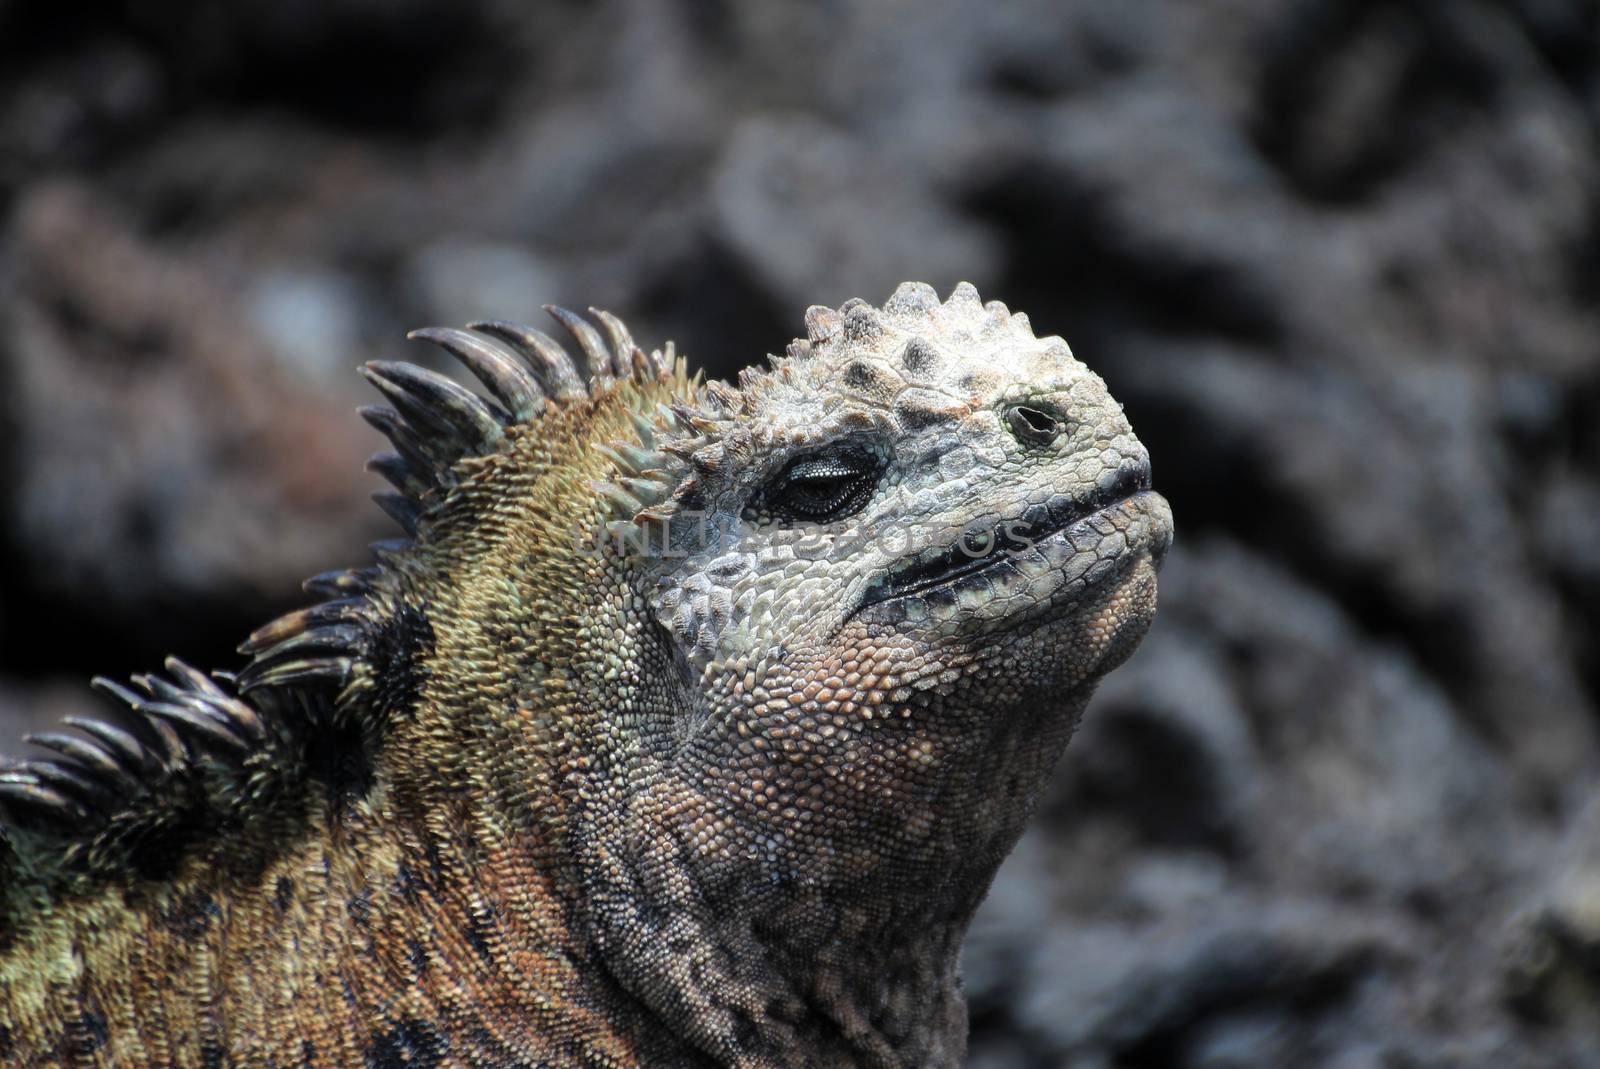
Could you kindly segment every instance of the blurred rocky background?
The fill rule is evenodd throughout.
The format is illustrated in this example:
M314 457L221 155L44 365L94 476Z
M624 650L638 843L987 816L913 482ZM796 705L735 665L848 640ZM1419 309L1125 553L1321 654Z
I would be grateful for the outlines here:
M643 339L671 338L715 375L783 349L807 304L885 298L899 280L970 281L1068 339L1127 405L1181 525L1157 624L1141 652L1105 685L1032 831L998 878L966 953L974 1066L985 1068L1600 1066L1600 5L1590 0L1014 0L790 4L695 0L520 4L505 0L120 0L69 5L0 0L0 736L12 750L25 727L98 707L85 678L152 667L169 650L223 668L250 627L297 602L302 576L364 559L363 543L388 534L360 461L380 443L350 412L367 397L352 367L368 357L431 359L404 331L486 315L533 318L546 300L616 309Z

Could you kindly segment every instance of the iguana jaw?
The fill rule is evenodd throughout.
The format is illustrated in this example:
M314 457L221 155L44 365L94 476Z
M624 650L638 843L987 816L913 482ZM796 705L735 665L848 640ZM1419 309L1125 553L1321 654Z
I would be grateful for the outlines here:
M1161 499L1150 491L1149 463L1127 465L1110 485L1073 496L1055 494L1046 500L1018 506L1014 513L996 520L973 521L950 533L941 532L934 544L890 567L868 590L852 616L880 604L906 599L958 596L961 590L980 590L986 581L997 580L1002 589L1020 575L1016 563L1035 553L1058 559L1072 555L1075 543L1091 544L1112 520L1113 513L1132 507L1145 510L1145 504L1134 499L1149 493L1152 513ZM1161 551L1165 550L1165 539L1160 539Z

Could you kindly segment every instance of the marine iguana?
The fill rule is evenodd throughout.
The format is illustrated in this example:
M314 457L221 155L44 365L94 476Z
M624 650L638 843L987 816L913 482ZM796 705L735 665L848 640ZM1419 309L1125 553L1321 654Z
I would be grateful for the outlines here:
M807 337L733 385L691 377L671 346L646 354L613 315L550 309L588 365L535 328L500 321L415 332L459 358L489 396L408 364L371 362L361 370L393 406L362 410L395 448L370 462L396 489L378 499L409 537L375 546L377 565L309 579L317 601L254 632L236 677L168 661L165 672L97 684L132 707L131 724L71 720L81 734L36 737L58 756L6 766L0 791L14 818L0 836L0 1063L19 1066L952 1066L963 1060L966 1028L956 957L968 920L1016 838L1098 679L1130 654L1150 622L1172 519L1122 409L1058 337L1036 338L1026 318L960 284L943 303L929 286L906 283L879 309L861 300L806 311Z

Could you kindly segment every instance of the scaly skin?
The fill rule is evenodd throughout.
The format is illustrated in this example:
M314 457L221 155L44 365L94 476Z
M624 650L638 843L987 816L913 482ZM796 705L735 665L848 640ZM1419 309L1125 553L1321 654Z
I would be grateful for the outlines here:
M414 528L414 542L382 551L382 567L321 580L332 607L292 615L257 632L238 690L177 665L131 694L145 730L0 777L18 818L0 842L0 1058L21 1066L956 1066L967 1029L955 960L968 921L1023 824L1098 680L1133 650L1155 612L1155 574L1171 539L1171 513L1148 487L1148 458L1102 383L1065 348L963 285L942 305L927 287L905 284L881 310L859 302L807 312L808 338L735 387L691 381L671 355L638 353L618 323L572 328L597 374L587 387L546 340L508 325L428 335L464 357L497 397L488 405L383 364L368 369L406 419L374 414L407 458L381 465L407 493L388 507Z

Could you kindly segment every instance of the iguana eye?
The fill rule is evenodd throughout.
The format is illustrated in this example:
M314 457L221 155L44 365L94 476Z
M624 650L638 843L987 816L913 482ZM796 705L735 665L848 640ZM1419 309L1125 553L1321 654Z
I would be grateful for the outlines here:
M1049 445L1054 442L1064 428L1061 419L1054 414L1039 407L1024 405L1014 405L1005 412L1006 422L1012 434L1023 444L1036 447Z
M867 448L855 447L797 457L760 490L746 511L747 517L759 522L828 523L850 516L865 506L877 486L883 466L881 459Z

